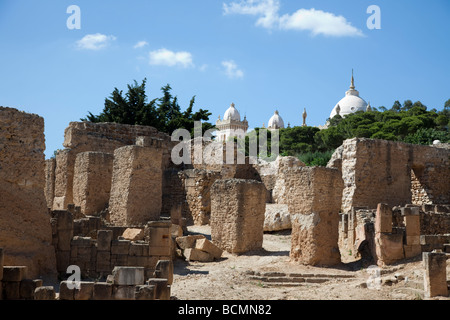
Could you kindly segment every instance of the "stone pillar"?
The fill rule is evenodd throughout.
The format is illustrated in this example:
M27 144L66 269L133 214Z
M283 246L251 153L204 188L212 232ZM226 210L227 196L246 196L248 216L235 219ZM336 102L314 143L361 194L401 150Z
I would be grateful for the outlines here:
M318 265L327 266L339 264L341 259L338 243L339 237L339 215L343 187L340 172L336 169L317 167L301 167L296 169L287 169L284 175L288 192L287 200L292 224L292 235L290 257L292 261L307 265ZM354 222L354 214L350 214L348 225L349 239L353 247L354 236L350 237L350 234L354 235L354 225L350 222Z
M76 158L76 152L70 149L65 149L63 150L59 150L56 156L55 181L55 187L53 204L53 210L63 210L67 209L68 205L73 203L73 189L74 167L75 162Z
M425 270L424 275L424 283L425 297L430 298L438 296L448 297L448 288L446 278L446 261L447 259L446 254L442 253L432 252L423 252L423 262Z
M422 250L421 251L420 238L420 214L419 207L406 207L401 209L402 215L404 219L404 223L406 228L406 243L404 246L405 258L408 258L416 256L420 254Z
M83 215L93 215L99 213L107 207L110 196L112 174L113 162L113 155L111 154L99 152L84 152L77 155L74 168L73 189L73 198L75 206L79 206Z
M45 160L45 195L48 209L53 207L54 194L55 190L55 179L56 159L52 158L50 159Z
M154 221L159 219L162 205L162 171L161 167L162 155L162 149L152 147L136 146L125 146L115 150L114 154L113 173L109 206L110 214L110 220L114 225L119 226L143 225L149 221Z
M243 253L248 251L261 249L263 241L263 233L265 213L265 201L266 189L263 183L254 180L232 179L216 180L211 188L211 221L210 219L212 241L220 248L231 253Z
M392 211L391 207L386 204L382 203L378 203L375 221L375 232L378 233L391 233L392 231Z

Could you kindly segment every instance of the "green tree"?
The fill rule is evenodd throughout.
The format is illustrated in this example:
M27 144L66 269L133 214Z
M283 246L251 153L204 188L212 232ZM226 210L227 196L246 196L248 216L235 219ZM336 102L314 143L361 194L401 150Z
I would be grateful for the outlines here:
M201 109L197 112L193 112L193 107L195 103L195 95L191 100L188 108L183 112L178 103L178 99L171 94L172 89L169 84L161 88L163 96L149 101L145 91L147 78L139 85L135 80L133 85L128 85L128 92L124 95L120 89L115 88L110 97L105 99L104 108L102 112L96 116L89 112L86 118L81 119L81 121L97 122L112 122L124 124L152 126L162 132L170 134L177 129L188 129L193 137L194 121L202 121L202 128L204 132L215 127L210 123L206 122L211 114L208 110Z

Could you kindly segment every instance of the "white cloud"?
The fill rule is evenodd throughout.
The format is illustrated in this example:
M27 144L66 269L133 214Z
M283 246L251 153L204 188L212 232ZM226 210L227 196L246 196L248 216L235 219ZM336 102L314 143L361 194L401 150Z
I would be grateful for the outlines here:
M244 72L238 68L237 64L233 61L231 60L227 60L229 61L224 61L223 60L222 65L225 69L225 73L228 77L232 79L237 78L243 78L244 76Z
M116 40L116 37L111 35L109 36L104 35L104 34L97 33L95 34L89 34L85 36L80 40L77 41L76 44L79 49L90 50L99 50L104 48L108 46L111 42Z
M314 36L320 34L328 36L334 36L338 37L343 36L363 36L362 31L354 27L342 16L337 16L331 13L313 9L305 10L307 9L300 9L291 15L287 14L280 17L279 24L281 29L291 30L310 31Z
M286 14L281 17L279 13L280 7L280 0L240 0L242 1L223 5L223 11L225 15L230 14L237 14L257 16L259 17L255 25L270 29L291 30L306 31L310 31L312 35L320 35L341 37L344 36L364 36L363 32L352 25L342 16L337 16L332 13L314 9L301 9L292 14Z
M185 68L193 66L193 61L191 53L185 51L175 52L163 48L155 51L151 51L149 55L150 57L150 64L154 65L173 66L180 65Z
M136 49L144 47L150 44L146 41L140 41L136 43L133 48Z

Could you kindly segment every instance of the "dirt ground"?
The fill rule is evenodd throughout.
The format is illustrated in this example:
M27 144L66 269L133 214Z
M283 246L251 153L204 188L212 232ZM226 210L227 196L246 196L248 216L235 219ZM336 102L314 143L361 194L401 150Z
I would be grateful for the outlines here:
M172 299L185 300L420 300L424 299L423 282L423 271L421 257L403 261L395 265L380 269L363 268L359 262L344 263L336 267L330 268L323 268L299 265L289 261L290 243L290 232L285 231L277 233L264 234L263 249L242 255L234 255L224 252L221 260L207 263L199 262L187 262L178 258L174 262L174 282L171 288ZM210 226L192 226L187 228L190 234L202 234L210 239ZM450 258L447 262L447 279L450 279ZM300 277L306 280L297 281L293 277Z

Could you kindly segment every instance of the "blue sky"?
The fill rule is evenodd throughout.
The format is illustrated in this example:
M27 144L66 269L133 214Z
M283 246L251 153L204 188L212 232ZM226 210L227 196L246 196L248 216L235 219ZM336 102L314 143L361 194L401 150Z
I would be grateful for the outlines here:
M308 112L307 125L323 125L335 105L344 95L350 84L351 70L355 71L355 83L360 95L374 107L391 107L395 100L419 100L430 108L441 110L450 95L449 77L450 73L450 2L446 0L415 1L355 0L221 0L128 0L91 1L79 0L0 0L0 104L40 115L45 118L46 156L50 157L54 150L62 148L64 130L71 121L77 121L90 111L97 115L103 108L105 99L115 87L125 90L127 84L148 78L147 92L150 98L160 97L160 87L170 84L182 107L186 108L192 96L196 96L196 109L203 108L213 112L210 121L215 122L234 101L242 116L246 115L251 128L266 124L277 108L286 124L301 125L303 108ZM378 5L381 13L381 29L370 30L366 23L371 14L366 13L369 5ZM67 7L77 5L81 11L81 29L69 29Z

